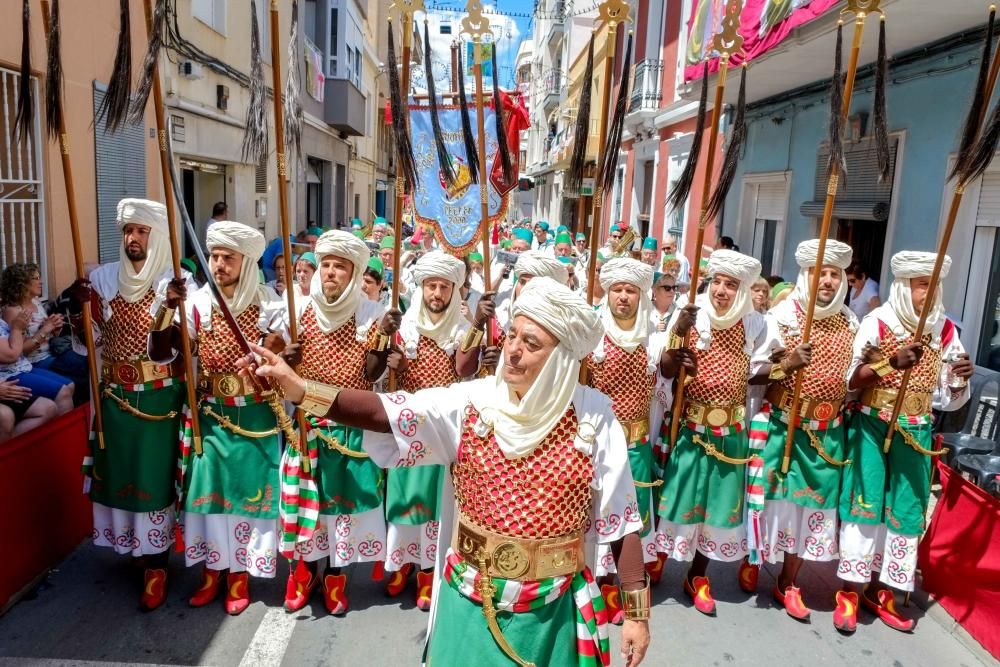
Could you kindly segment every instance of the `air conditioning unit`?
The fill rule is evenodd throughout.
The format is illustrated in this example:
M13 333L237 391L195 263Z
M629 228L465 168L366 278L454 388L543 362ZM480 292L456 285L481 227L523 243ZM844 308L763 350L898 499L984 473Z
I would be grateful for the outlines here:
M179 72L181 76L189 80L198 80L204 78L203 68L201 64L191 60L186 60L179 63Z

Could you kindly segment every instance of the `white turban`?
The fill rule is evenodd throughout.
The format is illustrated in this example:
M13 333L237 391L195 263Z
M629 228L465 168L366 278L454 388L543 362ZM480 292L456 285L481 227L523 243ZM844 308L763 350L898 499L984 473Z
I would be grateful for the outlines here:
M417 337L416 333L430 338L440 347L450 351L454 348L468 323L461 313L462 300L459 290L464 285L466 274L465 264L460 259L441 251L433 251L425 254L417 261L412 270L412 277L417 286L411 305L404 317L402 328L403 337L412 343ZM433 321L422 299L422 286L424 281L433 278L439 278L453 283L454 287L451 300L445 311L437 322Z
M903 251L893 255L890 261L890 267L894 277L890 290L889 304L905 328L914 333L919 322L920 314L913 308L910 279L921 277L931 277L937 257L936 253L913 251ZM940 284L935 286L933 309L929 312L926 322L927 327L932 327L945 315ZM945 254L940 275L941 280L947 277L953 260Z
M824 306L817 300L814 315L816 319L824 319L842 312L848 288L845 272L853 259L853 249L846 244L829 238L824 251L823 266L833 265L840 269L841 280L839 288L830 303ZM818 259L819 239L811 239L799 244L794 255L800 268L796 283L794 297L803 308L807 308L810 296L811 280L809 274L809 269L816 266Z
M534 277L549 277L564 285L568 282L568 270L565 264L539 250L530 250L519 254L514 272L518 275L530 275Z
M628 352L633 352L638 346L647 344L651 326L650 315L652 308L650 293L654 277L653 267L631 258L620 257L611 259L603 265L600 275L600 284L606 293L600 311L602 321L607 335L614 343ZM636 286L640 293L635 325L629 330L623 330L614 316L609 302L611 286L618 283L627 283Z
M483 405L475 405L486 423L492 425L497 442L507 458L518 458L530 454L566 413L578 385L580 363L595 347L603 334L598 315L583 298L564 285L548 277L535 277L524 287L513 308L513 317L523 316L537 323L558 339L558 343L528 391L519 398L503 379L504 357L495 378L495 391L482 399Z
M759 261L751 257L732 250L721 249L713 252L708 261L707 274L711 277L720 274L737 279L740 283L735 299L726 313L718 314L711 302L710 295L707 291L695 302L707 316L710 323L711 328L723 330L733 326L754 309L750 295L750 287L759 278L762 266ZM711 334L703 329L704 325L698 323L699 332L703 337Z
M258 231L242 223L231 221L218 221L209 226L207 232L207 246L210 251L216 248L226 248L242 254L243 258L238 285L232 299L227 298L226 302L234 316L238 316L253 304L261 305L267 297L267 292L260 283L257 262L263 254L266 244L264 236Z
M142 225L150 228L146 251L146 258L141 270L136 272L126 253L123 233L120 249L120 259L118 273L118 292L127 302L134 303L140 301L149 291L155 282L170 268L171 258L166 210L164 204L144 199L125 198L120 201L117 208L117 223L120 230L129 224Z
M312 301L318 326L323 333L330 333L338 329L356 313L362 297L361 286L363 279L363 274L370 256L368 245L349 232L338 230L326 231L317 239L314 251L319 264L323 258L331 255L343 258L351 262L354 268L350 281L336 301L332 302L327 301L322 288L322 278L320 270L315 271L311 280L309 297Z

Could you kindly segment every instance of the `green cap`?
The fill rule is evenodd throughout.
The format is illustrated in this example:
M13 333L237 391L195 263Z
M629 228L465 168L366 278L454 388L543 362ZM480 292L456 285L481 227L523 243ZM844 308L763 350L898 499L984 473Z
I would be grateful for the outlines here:
M782 282L775 285L771 290L770 295L772 299L774 299L783 292L794 287L794 284L789 282Z
M538 227L548 232L550 228L549 223L546 221L539 221L536 225L536 227Z
M373 270L381 275L384 271L384 263L377 257L371 257L367 264L367 268Z
M702 258L699 263L699 268L707 268L710 261L706 258Z
M361 240L365 240L365 238L363 232L359 229L354 229L352 233L355 236Z
M380 245L380 249L390 248L394 248L394 240L392 236L386 236L381 240Z
M472 252L468 254L468 259L471 261L476 261L482 263L484 259L482 254L478 252Z
M377 216L374 220L374 225L387 225L387 222L385 218L381 216Z
M363 225L362 221L358 218L353 218L351 222L352 229L353 228L363 228L364 225Z
M568 232L569 228L565 225L559 225L557 228L557 233Z
M646 237L643 242L642 249L647 250L652 250L656 251L658 248L657 240L652 237Z
M512 243L511 239L507 238L503 239L501 239L500 244L501 248L505 249L510 248L510 247Z
M190 258L184 258L180 261L180 265L190 273L193 274L197 273L197 267L195 262Z
M314 269L318 267L318 260L313 252L305 252L297 258L299 261L305 261L313 266Z
M561 232L556 236L555 243L558 244L563 244L572 245L572 238L569 233Z
M577 241L583 240L586 241L587 237L584 233L580 232L576 234L575 239Z
M307 228L307 235L318 236L322 235L323 231L322 227L316 226L312 226Z
M533 239L533 235L531 231L527 229L522 228L514 229L513 236L513 240L523 240L531 243Z

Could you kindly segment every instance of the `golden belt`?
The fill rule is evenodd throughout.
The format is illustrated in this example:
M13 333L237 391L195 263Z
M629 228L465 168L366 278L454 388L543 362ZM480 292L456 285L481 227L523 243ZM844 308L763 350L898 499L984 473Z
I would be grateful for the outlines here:
M844 402L843 399L837 400L826 400L814 398L802 395L800 402L799 416L806 420L828 421L837 417L840 413ZM781 385L771 385L766 394L766 399L773 405L785 411L790 410L793 397L793 393Z
M160 364L147 360L132 360L128 361L104 361L102 369L103 382L111 384L134 385L165 379L179 375L178 368L172 364Z
M483 571L483 575L496 576L511 580L532 581L558 576L570 576L583 569L585 564L583 530L554 538L521 538L498 534L474 525L464 517L460 517L453 546L456 552L471 563L478 563L484 556L490 572Z
M201 374L198 380L198 389L200 393L223 398L229 398L260 393L260 388L256 386L254 382L235 373L227 373L209 374Z
M877 411L886 410L892 410L896 402L898 392L894 389L868 388L861 393L861 403ZM926 392L908 391L904 396L900 413L908 416L918 416L930 413L932 405L932 393Z
M647 417L626 422L620 422L626 434L626 442L631 445L645 438L649 435L649 422Z
M706 404L691 400L686 400L685 405L684 420L698 424L713 427L719 427L730 426L743 421L745 417L745 406L741 404L717 405Z

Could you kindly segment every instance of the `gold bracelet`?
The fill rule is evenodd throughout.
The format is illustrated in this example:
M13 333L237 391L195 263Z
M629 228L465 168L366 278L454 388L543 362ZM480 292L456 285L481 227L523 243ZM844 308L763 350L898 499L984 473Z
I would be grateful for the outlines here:
M881 378L893 372L894 370L891 366L889 358L884 358L876 362L869 364L869 368Z
M467 352L480 346L484 337L484 331L479 329L470 328L467 333L462 343L461 348L462 352Z
M342 388L310 380L306 380L306 391L301 403L297 406L307 413L319 418L325 418Z
M767 378L771 381L778 382L784 380L787 376L785 372L780 363L773 363Z
M648 576L646 574L646 582L644 587L640 589L631 591L621 590L621 600L625 618L627 620L640 621L648 621L650 617L651 599L651 594Z
M391 343L391 337L380 330L376 330L376 337L373 345L371 349L377 352L383 352L389 348Z
M169 328L173 323L175 313L175 309L168 307L164 304L161 304L154 317L151 327L151 331L163 331Z
M676 334L674 330L671 330L668 339L667 350L675 350L684 347L685 343L684 338Z

